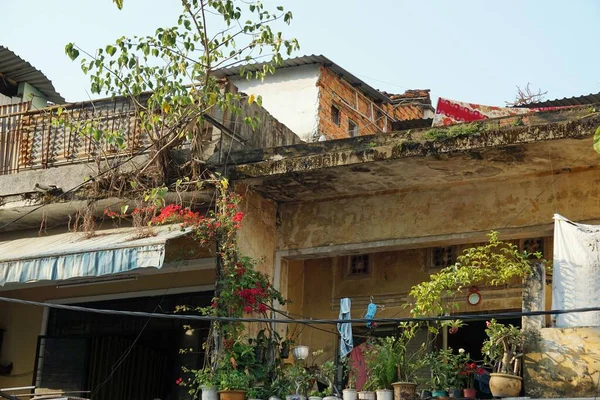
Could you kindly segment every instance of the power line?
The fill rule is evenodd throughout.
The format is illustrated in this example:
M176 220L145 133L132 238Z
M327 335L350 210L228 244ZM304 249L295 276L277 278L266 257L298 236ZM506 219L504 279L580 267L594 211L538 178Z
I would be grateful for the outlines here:
M377 318L373 319L359 318L346 320L342 319L305 319L285 320L273 318L245 317L225 317L198 315L155 313L133 311L111 310L61 304L47 303L4 297L0 297L0 301L34 306L45 307L74 311L111 315L116 315L134 317L147 317L177 320L202 321L239 322L269 322L289 324L326 325L352 323L391 323L414 322L437 322L457 320L470 321L479 321L493 319L501 319L528 316L559 315L575 313L600 312L600 307L591 307L566 310L520 311L480 314L451 315L423 317Z

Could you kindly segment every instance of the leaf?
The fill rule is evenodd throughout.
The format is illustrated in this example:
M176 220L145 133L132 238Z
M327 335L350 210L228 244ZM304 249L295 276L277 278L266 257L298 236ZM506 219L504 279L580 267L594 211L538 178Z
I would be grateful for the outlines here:
M123 205L121 208L121 214L126 214L127 211L129 207L129 205Z
M111 56L115 55L116 49L115 47L111 45L107 45L106 48L106 52Z
M596 130L593 139L593 147L596 152L600 153L600 125Z
M71 60L75 60L79 55L79 52L75 47L74 43L68 43L65 47L65 53Z
M113 4L114 2L115 4L119 10L122 10L123 8L124 0L113 0Z
M250 94L252 95L249 95L248 100L248 104L253 104L256 98L254 94Z

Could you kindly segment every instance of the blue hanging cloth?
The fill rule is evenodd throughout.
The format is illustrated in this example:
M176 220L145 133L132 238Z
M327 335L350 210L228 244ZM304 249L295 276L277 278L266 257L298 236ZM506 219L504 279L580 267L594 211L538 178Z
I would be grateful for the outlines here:
M352 327L351 323L338 323L337 328L339 332L341 337L340 344L340 356L343 357L347 356L353 349L353 344ZM347 320L351 319L351 298L342 298L340 301L340 311L338 319L343 320Z
M369 320L375 319L374 318L377 310L377 306L374 302L370 302L367 308L367 313L366 311L365 318ZM374 324L370 321L366 323L367 328L371 329L372 328Z

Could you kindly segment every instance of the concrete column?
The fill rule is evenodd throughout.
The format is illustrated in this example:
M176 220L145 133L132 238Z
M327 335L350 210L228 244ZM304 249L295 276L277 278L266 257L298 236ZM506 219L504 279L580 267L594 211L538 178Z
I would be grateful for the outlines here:
M523 284L523 295L522 308L524 312L531 311L541 311L545 310L545 268L543 263L536 262L532 267L533 271L531 275L525 278ZM522 329L538 331L540 329L545 327L545 318L544 314L539 316L522 316Z

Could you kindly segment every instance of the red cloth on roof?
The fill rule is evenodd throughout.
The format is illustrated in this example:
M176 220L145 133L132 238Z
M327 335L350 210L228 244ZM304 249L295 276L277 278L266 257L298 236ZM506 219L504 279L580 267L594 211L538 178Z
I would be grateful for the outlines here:
M367 374L365 358L364 354L366 347L364 343L354 348L349 355L349 363L351 367L356 374L356 390L361 391L363 387L367 380Z

